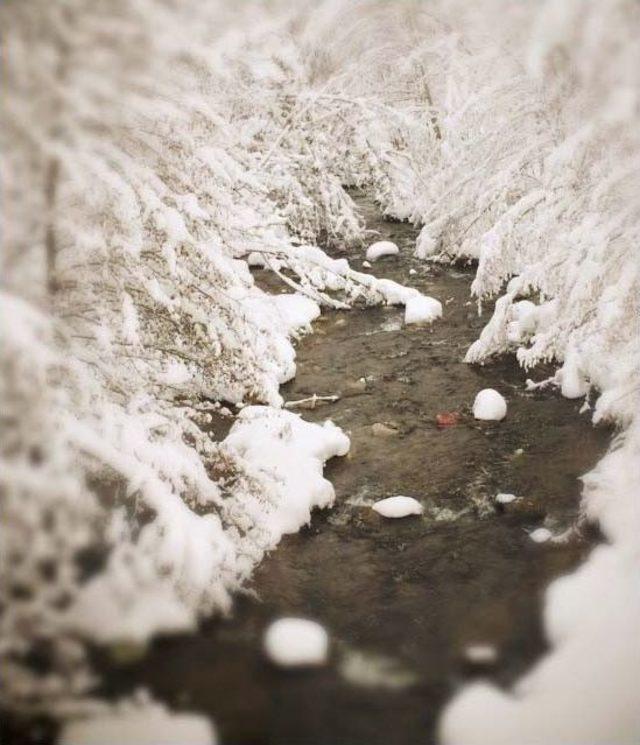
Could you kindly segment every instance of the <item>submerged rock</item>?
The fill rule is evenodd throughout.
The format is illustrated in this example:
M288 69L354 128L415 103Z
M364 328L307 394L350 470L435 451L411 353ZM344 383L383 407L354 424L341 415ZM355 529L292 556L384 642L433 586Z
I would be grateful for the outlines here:
M376 437L381 437L381 438L397 436L399 433L398 429L391 425L385 423L379 422L375 422L371 427L372 434Z
M362 377L355 381L349 381L345 384L342 392L344 396L353 396L361 394L367 391L367 383L366 378Z

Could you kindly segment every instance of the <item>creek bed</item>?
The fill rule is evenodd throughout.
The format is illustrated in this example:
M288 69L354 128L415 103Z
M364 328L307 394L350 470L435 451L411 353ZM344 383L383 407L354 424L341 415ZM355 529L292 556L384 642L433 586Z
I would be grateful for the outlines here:
M324 473L335 485L337 499L333 509L315 513L309 527L284 539L258 569L252 585L257 597L239 597L231 619L208 621L195 636L156 640L144 660L108 671L104 693L115 695L142 685L173 707L212 716L225 745L406 745L435 742L438 714L457 687L480 673L502 686L510 684L546 650L541 625L543 591L552 579L577 567L598 537L586 527L575 529L567 542L535 544L527 533L544 524L559 533L577 525L581 474L590 469L604 452L610 433L591 426L588 415L577 415L582 402L564 400L555 391L526 392L524 373L509 356L482 367L463 364L462 357L485 323L468 297L472 270L429 265L411 257L417 231L408 224L383 220L370 200L358 198L369 229L401 246L401 255L377 260L371 272L415 287L443 302L444 317L428 327L402 325L402 309L378 308L326 313L298 346L298 376L283 389L286 400L341 393L340 401L301 413L312 421L332 420L351 434L352 453L329 463ZM293 672L275 669L261 653L262 635L271 619L294 614L319 620L329 630L333 645L330 663L324 668ZM509 401L508 417L501 423L475 421L468 410L478 389L496 387ZM425 505L424 516L388 521L370 510L371 501L395 494L414 496ZM463 651L470 643L494 646L498 661L479 670L465 661ZM492 504L496 492L512 492L523 497L518 508L499 513ZM435 414L452 410L463 414L457 426L437 428ZM384 437L373 435L373 423L395 425L397 433ZM348 256L354 268L360 269L365 252L356 249Z
M338 402L301 412L309 421L330 418L352 436L351 454L329 462L324 473L335 485L337 498L333 509L314 513L310 526L288 537L259 566L252 584L256 597L238 597L231 618L209 620L195 635L156 639L142 660L105 668L101 692L110 699L144 686L173 709L198 712L214 719L224 745L407 745L435 742L438 715L458 687L480 673L500 685L509 685L546 650L541 622L543 591L552 579L575 568L598 540L594 530L578 525L580 478L605 452L611 433L591 425L588 415L577 415L582 402L563 399L554 390L526 392L524 373L509 356L481 367L463 364L464 353L486 322L468 296L473 270L429 265L411 257L417 231L409 224L385 221L369 199L357 197L369 229L401 246L401 255L378 259L371 272L415 287L443 302L444 317L430 326L403 326L403 309L375 308L325 313L298 346L298 375L282 390L287 401L317 395L342 395ZM311 618L326 626L333 642L328 666L296 672L276 669L262 655L262 636L270 621L289 614ZM497 388L508 400L508 415L503 422L476 422L469 411L476 392L485 387ZM422 516L390 521L370 510L373 500L399 494L417 497L426 509ZM476 643L496 648L497 660L486 666L469 665L463 650ZM527 533L544 524L556 533L574 528L566 542L535 544ZM51 742L46 727L38 737L32 727L18 727L15 743ZM498 492L512 492L523 498L503 512L496 511L493 499ZM452 411L462 414L457 425L438 429L436 414ZM347 255L353 267L360 270L365 253L361 248ZM384 437L374 435L375 422L396 430ZM4 734L13 743L13 727Z

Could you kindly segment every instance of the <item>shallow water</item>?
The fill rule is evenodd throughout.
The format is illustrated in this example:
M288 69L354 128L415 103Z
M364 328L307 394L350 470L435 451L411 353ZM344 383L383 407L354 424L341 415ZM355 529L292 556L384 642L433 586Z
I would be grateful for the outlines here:
M208 622L196 636L157 640L142 661L109 669L103 692L113 696L143 685L173 707L211 715L225 745L404 745L434 742L438 714L456 688L480 672L503 686L515 680L545 649L541 628L542 591L552 579L575 568L597 539L584 527L573 531L568 541L538 545L529 539L527 532L544 524L557 534L576 525L579 509L579 476L595 464L608 443L609 432L591 427L588 415L577 415L582 401L567 401L551 391L528 393L524 390L525 375L510 358L475 368L462 363L463 355L486 321L468 301L472 271L430 266L411 257L416 231L410 225L383 221L370 201L360 200L369 228L401 245L401 256L380 258L371 272L409 284L441 300L445 316L430 327L403 327L401 309L381 308L326 313L298 346L298 376L282 390L289 401L317 395L340 394L340 401L301 413L312 421L331 419L351 434L352 453L329 463L324 473L335 485L337 500L333 509L315 514L309 527L285 539L258 569L252 586L258 598L239 598L232 619ZM292 614L317 619L327 627L333 640L332 660L325 668L296 672L276 670L264 660L260 647L265 626L274 618ZM508 417L501 423L477 423L468 411L477 390L494 386L509 399ZM426 506L424 516L387 521L369 509L373 500L396 494L414 496ZM480 671L463 660L465 645L490 643L498 652L497 662ZM498 513L491 499L500 491L523 495L516 508ZM437 412L457 411L463 415L457 426L439 429L434 422ZM396 434L377 438L370 427L378 421L396 427ZM363 250L350 254L353 268L361 268ZM359 378L366 378L366 390L358 392Z

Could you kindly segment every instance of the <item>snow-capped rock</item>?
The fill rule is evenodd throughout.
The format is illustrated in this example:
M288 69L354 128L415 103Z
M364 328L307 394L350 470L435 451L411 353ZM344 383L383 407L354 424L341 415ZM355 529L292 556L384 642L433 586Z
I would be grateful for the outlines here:
M375 261L379 258L386 255L396 255L399 253L399 249L397 245L390 241L378 241L369 246L366 253L367 260L371 261Z
M366 260L362 262L362 267L367 269L371 268L372 264L368 261L367 262Z
M405 496L394 496L377 501L373 504L372 509L384 517L391 518L400 518L411 515L419 515L423 513L424 509L422 505L414 498Z
M498 493L495 498L495 501L499 504L508 504L516 500L516 495L509 493Z
M544 543L551 539L552 535L551 531L546 528L538 528L530 533L529 536L531 540L537 543Z
M507 404L505 398L497 391L493 389L483 389L476 395L473 406L473 414L476 419L485 420L493 420L497 421L501 420L506 416L507 410Z
M327 660L329 645L329 639L327 631L318 623L308 619L291 617L279 619L270 625L264 637L264 650L268 658L274 663L282 667L316 666L324 664Z
M442 315L442 306L440 302L434 298L428 296L420 295L408 299L406 303L404 320L405 324L426 323L431 322Z
M496 664L498 657L497 649L492 645L488 644L471 644L464 649L464 657L467 662L473 665L480 666L486 666Z

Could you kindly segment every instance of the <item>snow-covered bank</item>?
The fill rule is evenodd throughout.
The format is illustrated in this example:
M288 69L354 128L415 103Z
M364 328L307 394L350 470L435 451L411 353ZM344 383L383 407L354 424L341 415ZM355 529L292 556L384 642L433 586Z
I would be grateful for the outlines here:
M628 472L637 460L633 419L640 405L640 263L638 259L638 9L632 0L572 0L564 5L491 1L481 11L458 0L437 0L427 8L408 2L244 3L234 9L225 3L73 0L60 4L30 0L2 6L6 99L2 154L8 224L3 261L3 422L11 434L2 446L1 601L11 609L3 615L0 661L9 674L1 695L5 706L44 708L84 695L93 684L79 636L109 643L123 638L142 644L155 632L194 628L200 615L229 609L232 595L283 531L300 527L313 506L330 503L331 489L322 477L322 462L346 447L338 432L282 417L279 385L295 374L294 338L306 332L322 306L343 308L356 302L405 305L405 322L429 322L441 313L441 303L396 283L353 271L345 260L331 258L315 244L363 246L367 235L343 184L372 188L386 213L423 224L415 255L428 260L477 259L473 292L479 303L498 297L491 320L466 357L474 364L511 351L525 367L552 360L562 367L553 380L569 398L587 397L597 420L613 420L628 429L626 444L610 456ZM625 534L636 508L610 479L597 477L586 493L585 510L605 526L617 584L632 598L637 567L636 538ZM599 587L602 550L586 564L583 583L598 597L600 647L615 620ZM562 689L574 660L562 651L578 637L578 624L570 620L555 652L544 665L564 671L544 683ZM608 670L600 671L616 691L637 648L622 631ZM210 435L211 418L248 403L276 407L243 412L225 445ZM592 706L604 736L625 738L635 724L621 711L619 732L605 697ZM274 299L256 288L248 263L276 274L290 292ZM464 732L464 694L445 721L447 738ZM52 673L41 677L29 662L34 646L44 650ZM528 694L510 707L504 726L525 716Z
M638 625L640 618L640 502L640 428L635 423L612 450L585 479L585 508L588 515L599 522L608 542L596 548L583 566L573 574L557 580L547 589L544 612L545 629L553 650L508 693L485 683L477 683L463 690L450 704L441 722L442 743L472 745L510 745L515 742L525 745L609 745L616 743L631 745L637 742L640 725L637 678L640 667L640 643L638 639Z
M62 7L39 0L1 8L6 100L2 155L8 225L4 243L2 305L2 417L10 436L2 444L1 591L3 684L0 705L21 709L64 710L95 686L82 642L146 644L151 635L193 629L202 615L229 611L232 595L284 533L304 525L313 507L330 505L333 491L321 474L325 459L347 451L347 440L337 429L304 424L296 415L281 411L280 385L295 375L294 343L324 308L381 303L402 305L420 293L351 269L346 259L332 259L315 244L364 245L363 224L343 186L351 125L341 116L348 104L314 95L304 48L288 29L296 9L249 3L235 10L191 0L177 4L123 0L105 4L74 0ZM247 264L260 265L280 278L288 293L271 297L256 286ZM273 408L244 408L225 443L211 434L211 417L226 418L246 404L265 404ZM29 663L32 648L43 650L50 673L44 676Z

